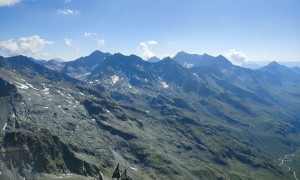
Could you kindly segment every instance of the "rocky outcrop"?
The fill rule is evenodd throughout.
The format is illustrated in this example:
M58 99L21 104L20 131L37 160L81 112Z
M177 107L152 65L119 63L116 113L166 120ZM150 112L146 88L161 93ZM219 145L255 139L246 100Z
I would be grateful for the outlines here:
M10 169L18 169L18 173L25 176L28 172L33 173L65 173L69 172L81 175L88 176L95 176L99 174L100 170L96 165L87 162L77 157L76 154L77 154L71 146L63 142L56 136L51 135L48 131L43 131L36 133L29 132L24 130L22 131L12 132L8 132L1 135L0 139L1 151L1 159L6 165Z
M6 81L1 78L0 79L0 89L1 89L0 93L0 97L2 97L10 95L10 94L15 92L17 91L15 86Z

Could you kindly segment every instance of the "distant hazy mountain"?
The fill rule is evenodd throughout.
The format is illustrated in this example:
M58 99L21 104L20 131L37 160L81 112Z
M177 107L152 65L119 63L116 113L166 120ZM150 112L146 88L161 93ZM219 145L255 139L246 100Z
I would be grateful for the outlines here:
M260 62L254 61L249 61L241 65L243 67L253 69L258 69L264 66L265 66L271 62L273 61L264 61ZM294 67L299 67L300 69L300 61L298 62L291 62L277 61L279 64L284 65L291 68Z
M221 56L215 57L205 54L201 55L193 54L189 54L185 52L182 51L182 52L177 53L172 59L179 64L185 67L190 68L195 66L197 67L215 65L221 66L225 65L229 65L232 63L225 58L226 57Z
M55 59L51 59L57 62L63 63L66 62L62 59L58 58L53 58Z
M155 63L161 60L162 59L157 58L159 57L154 56L150 58L146 61L150 62Z
M251 69L255 70L260 68L266 65L264 64L265 65L254 63L256 62L246 62L248 63L244 63L240 65L242 67Z
M300 61L296 62L287 62L279 61L279 64L286 65L284 66L291 67L299 67L300 69Z
M53 59L48 61L42 60L35 60L36 63L43 65L43 66L48 68L49 69L53 70L60 71L64 68L65 65L64 64L65 62L59 59Z

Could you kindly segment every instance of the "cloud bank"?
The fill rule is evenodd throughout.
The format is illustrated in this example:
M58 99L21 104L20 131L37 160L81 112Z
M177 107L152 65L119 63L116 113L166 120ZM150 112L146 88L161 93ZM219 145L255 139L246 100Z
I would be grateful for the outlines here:
M69 9L59 9L57 10L59 14L70 15L79 14L80 12L80 11Z
M241 51L237 51L236 49L231 49L228 55L229 61L230 59L232 63L236 65L241 65L245 63L246 63L246 55L245 53Z
M12 6L20 2L22 0L0 0L0 7L3 6Z
M84 36L86 37L95 36L98 34L91 32L84 32Z
M148 45L156 45L157 43L157 42L153 40L149 40L148 43Z
M105 45L105 41L102 39L96 39L96 41L99 47L101 47Z
M150 40L146 42L141 42L140 41L139 46L142 50L143 51L141 56L145 59L147 60L152 57L155 56L154 52L152 51L150 46L153 45L157 45L157 42L153 40Z
M70 39L65 38L64 41L65 41L65 45L69 47L73 47L73 41L74 40Z
M13 40L15 39L10 39L5 41L1 41L0 44L0 53L8 56L21 55L40 57L44 57L45 54L49 54L47 53L43 53L42 50L43 50L45 46L54 44L53 43L53 42L41 38L37 35L33 35L33 36L26 37L22 37L17 41Z

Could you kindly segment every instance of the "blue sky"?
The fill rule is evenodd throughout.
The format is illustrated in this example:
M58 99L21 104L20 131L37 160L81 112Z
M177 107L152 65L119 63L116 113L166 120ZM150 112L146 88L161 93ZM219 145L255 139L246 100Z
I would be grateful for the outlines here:
M300 61L300 0L188 0L63 0L0 0L0 54L7 56L19 54L45 59L56 58L61 58L65 60L70 60L87 55L96 50L113 53L120 52L126 54L136 54L146 59L154 55L161 58L165 56L173 56L179 51L185 51L189 53L201 54L206 53L213 55L221 54L235 61L262 61L269 60L292 61Z

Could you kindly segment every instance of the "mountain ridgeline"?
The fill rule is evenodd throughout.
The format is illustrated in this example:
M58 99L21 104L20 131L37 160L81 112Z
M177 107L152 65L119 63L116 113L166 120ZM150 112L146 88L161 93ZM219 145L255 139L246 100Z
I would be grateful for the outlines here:
M174 57L161 60L155 57L151 58L149 62L135 55L112 54L95 51L91 55L67 62L52 61L39 61L23 56L17 56L8 58L0 57L0 140L2 154L0 160L0 178L13 179L52 179L61 178L88 179L96 176L105 179L110 179L117 164L133 179L294 179L300 175L299 158L295 158L289 169L282 165L278 159L288 154L300 155L300 69L287 67L273 62L262 68L255 70L235 66L223 56L197 55L180 52Z

